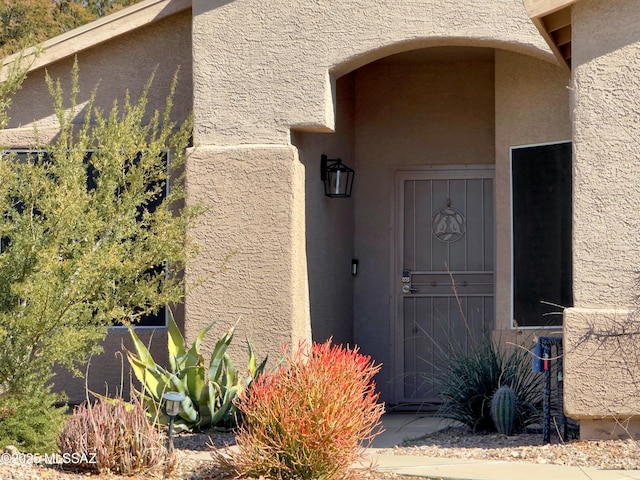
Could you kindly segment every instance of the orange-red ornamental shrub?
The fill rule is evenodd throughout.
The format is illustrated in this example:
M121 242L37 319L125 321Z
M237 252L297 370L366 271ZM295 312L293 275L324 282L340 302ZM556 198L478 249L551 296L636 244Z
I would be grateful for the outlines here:
M274 373L261 375L236 401L243 421L236 433L237 452L228 457L213 453L219 463L238 477L265 477L271 479L342 479L357 476L350 467L361 458L365 448L381 429L380 419L385 406L378 402L379 394L375 390L373 378L381 366L374 365L370 357L358 353L358 348L351 349L328 342L322 344L300 345Z

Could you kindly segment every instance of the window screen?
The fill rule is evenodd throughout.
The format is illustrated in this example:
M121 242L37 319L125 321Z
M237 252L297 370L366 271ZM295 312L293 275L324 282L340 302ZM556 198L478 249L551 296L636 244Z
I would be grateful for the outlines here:
M572 226L572 153L571 142L516 148L511 149L513 247L513 305L515 323L521 327L562 325L562 307L572 306L573 299L572 284L572 252L571 248Z

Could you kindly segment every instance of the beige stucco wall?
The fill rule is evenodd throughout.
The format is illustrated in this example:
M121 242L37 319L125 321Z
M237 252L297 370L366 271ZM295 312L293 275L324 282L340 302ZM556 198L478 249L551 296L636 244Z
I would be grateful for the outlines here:
M186 271L188 290L185 305L186 316L185 335L193 339L202 327L212 320L218 321L219 327L212 332L212 338L217 338L226 328L237 323L238 338L230 351L239 368L246 366L246 352L242 361L243 342L246 338L259 347L257 351L260 356L269 355L274 366L281 357L281 347L310 337L305 242L304 180L305 172L298 158L297 151L293 146L257 145L240 148L210 147L202 146L193 149L187 163L188 202L199 202L208 209L191 233L202 247L199 257ZM211 351L215 343L207 341L202 350Z
M511 49L539 56L548 56L548 48L529 19L521 0L486 0L470 2L424 0L415 2L377 1L360 0L347 2L301 0L295 3L269 0L241 2L194 0L194 79L196 102L196 141L202 144L231 145L269 143L289 143L291 126L325 130L334 128L332 85L335 78L365 64L393 53L428 45L471 44L504 45Z
M322 342L332 337L334 342L354 345L353 314L353 292L355 280L351 273L351 261L355 257L354 242L354 198L335 199L324 196L324 184L320 179L320 156L325 153L330 159L341 158L344 164L359 171L359 166L355 164L354 147L354 75L350 74L337 79L336 94L336 120L335 133L319 133L300 131L292 131L292 142L296 146L305 169L306 252L310 303L309 308L313 341ZM360 177L356 174L357 178L354 185L354 196L358 195L361 186Z
M79 75L81 91L77 104L83 105L89 98L94 87L99 86L95 106L109 112L116 98L122 105L126 89L130 90L133 99L137 98L144 84L157 68L153 87L149 93L149 107L163 109L174 73L179 66L179 85L175 100L175 119L184 118L192 109L192 67L190 37L191 33L191 12L187 11L114 39L109 42L78 53ZM26 131L2 132L3 138L10 139L12 146L27 142L32 135L34 122L40 129L57 126L57 121L52 110L52 102L44 80L46 70L53 79L60 79L68 97L72 65L75 58L70 57L29 73L28 77L14 98L9 129L23 127ZM75 121L80 124L84 118L80 114Z
M157 67L154 85L149 94L150 109L163 109L174 72L180 67L179 85L175 98L175 120L183 119L192 109L191 64L191 12L184 12L78 54L80 89L79 104L85 104L94 87L98 85L96 105L108 111L117 98L121 105L127 88L131 93L132 99L136 99L150 76ZM55 137L57 125L52 108L52 103L44 79L44 68L30 73L23 85L14 98L9 129L0 132L0 144L12 148L28 148L34 146L34 125L37 124L40 138L45 141ZM89 374L89 386L93 391L115 393L123 382L126 390L129 383L128 368L125 361L125 377L122 383L122 360L114 354L121 350L121 344L131 345L126 329L112 329L104 343L104 353L92 359ZM79 402L85 399L84 380L61 375L54 379L57 388L65 390L71 402ZM160 361L167 362L165 329L140 329L140 336L147 343L153 334L153 354ZM73 58L69 58L48 66L46 70L52 78L61 80L65 93L70 94L70 80ZM79 115L74 121L81 123L84 116Z
M385 365L381 385L384 392L391 378L389 322L391 312L390 281L399 272L390 272L392 175L396 168L429 164L496 163L504 164L504 147L515 139L504 133L512 126L501 115L519 122L513 129L550 142L538 127L539 121L561 122L559 86L549 50L526 15L521 0L391 2L304 0L297 3L260 0L250 2L193 0L192 59L190 49L191 20L186 13L80 54L81 80L89 85L102 78L106 106L128 86L138 86L153 65L162 61L161 72L173 72L175 64L183 63L183 75L191 73L185 59L193 61L193 103L189 89L180 90L180 112L195 108L195 146L187 166L189 199L211 207L193 233L202 247L201 257L187 270L186 335L191 339L212 319L220 320L211 337L238 320L238 337L232 353L240 366L245 335L276 361L282 343L311 337L311 321L330 326L315 329L319 338L328 336L334 325L341 338L353 338ZM352 200L327 200L319 189L318 166L320 153L341 157L358 171ZM437 46L478 47L489 50L491 59L459 58L455 61L369 63L395 53ZM28 125L33 117L49 124L50 111L28 101L46 96L38 85L28 83L28 96L17 97L15 110L20 113L13 126ZM13 146L27 146L31 128L9 131ZM498 305L507 306L506 267L502 261ZM309 285L315 289L325 284L332 299L317 304L318 292L309 295ZM352 256L360 259L359 276L345 278ZM69 72L71 59L49 67L54 76ZM513 114L510 105L522 112L518 99L533 110L531 116ZM502 199L507 191L503 169L498 191ZM538 92L538 103L527 103L526 95ZM498 254L507 258L507 242L503 239ZM496 91L499 85L514 92L501 97ZM221 261L232 251L236 252L220 272ZM524 135L513 135L524 143L534 142ZM433 113L447 127L439 130ZM542 112L540 103L555 113ZM504 223L498 235L507 235Z
M626 323L628 329L629 310L580 308L576 307L565 312L565 348L567 352L565 364L565 409L570 416L585 420L615 417L622 419L638 415L640 408L638 393L640 389L640 355L635 337L631 339L620 337L586 339L591 335L598 335L621 330Z
M601 343L592 337L587 341L580 341L588 325L597 330L612 330L613 319L626 321L633 297L637 292L636 278L639 270L640 228L638 184L640 165L638 159L640 131L640 79L637 74L640 64L637 53L640 46L640 5L634 0L607 1L603 0L582 0L573 6L573 42L574 188L574 291L576 308L565 312L566 343L575 346L567 352L566 371L572 373L567 378L565 407L569 415L584 419L580 425L588 425L587 419L595 419L602 416L638 414L640 406L637 384L637 373L628 371L638 360L626 350L637 340L632 337L627 345L596 348ZM598 429L589 427L588 432L594 432Z
M332 335L337 342L351 334L362 350L384 365L377 381L385 399L393 403L393 380L398 372L392 361L394 353L394 280L399 280L399 272L390 272L393 246L391 220L394 214L394 171L402 169L451 164L493 164L496 158L503 160L498 166L503 172L498 190L507 193L497 200L505 218L501 218L503 250L498 264L510 269L509 238L509 176L508 153L510 142L534 143L568 138L570 129L568 106L567 77L557 66L531 57L499 50L469 47L429 48L385 59L365 66L339 79L336 100L336 130L335 134L296 132L293 138L306 169L307 251L313 335L316 340ZM325 199L317 173L319 156L323 151L339 157L357 170L354 198L346 200ZM509 327L511 288L510 275L496 294L496 301L508 312L497 317L502 337L511 339ZM354 256L359 259L359 274L353 279L348 273L349 260ZM528 332L517 337L518 342L532 343ZM503 148L502 158L496 154L495 148ZM501 128L501 142L494 130Z
M510 185L509 146L570 139L567 76L558 66L532 57L501 50L452 48L441 50L448 61L428 59L436 53L427 53L423 62L386 60L363 67L356 72L356 153L360 186L356 200L356 252L361 261L363 275L356 280L354 318L357 343L385 364L381 373L386 386L400 372L392 370L393 345L393 306L389 292L396 290L390 282L399 281L399 272L388 273L393 244L389 234L393 209L393 175L396 170L428 165L465 164L496 164L496 327L506 339L511 326ZM391 350L389 339L379 333L387 328L390 334Z
M576 3L573 10L575 43L573 57L575 180L575 205L574 234L576 254L574 264L574 288L577 305L585 307L608 307L614 305L628 305L633 291L639 264L637 253L640 249L640 218L637 214L640 204L640 198L637 192L637 180L640 176L638 153L640 126L640 78L637 73L640 62L637 54L640 43L640 5L632 0L621 0L615 3L589 0Z
M559 66L530 57L503 50L497 50L495 66L495 100L496 204L496 328L502 330L510 329L512 325L512 309L511 220L510 147L571 140L571 124L569 104L569 75Z

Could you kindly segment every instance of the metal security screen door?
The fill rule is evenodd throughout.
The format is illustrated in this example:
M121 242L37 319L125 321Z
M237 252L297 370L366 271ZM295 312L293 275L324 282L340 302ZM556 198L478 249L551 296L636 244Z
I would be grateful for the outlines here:
M473 338L492 328L494 321L494 169L462 167L454 169L398 173L396 179L397 210L396 219L394 290L396 310L394 330L395 342L395 396L398 403L426 404L439 402L437 386L439 377L447 374L445 367L453 349L467 349Z

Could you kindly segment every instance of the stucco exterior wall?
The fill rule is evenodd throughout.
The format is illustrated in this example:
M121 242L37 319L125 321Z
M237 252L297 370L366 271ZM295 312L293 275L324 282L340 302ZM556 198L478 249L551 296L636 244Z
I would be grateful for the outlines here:
M355 280L351 273L351 261L355 257L354 244L354 198L359 194L361 183L357 172L354 185L353 198L329 198L324 195L324 186L320 178L320 156L325 153L330 159L341 158L345 165L359 171L354 154L354 75L349 73L336 81L336 118L335 133L320 133L297 131L292 132L292 142L296 147L305 170L306 253L310 302L310 316L313 341L322 342L332 337L333 342L354 345L353 308L353 292Z
M576 4L573 9L575 46L573 54L574 76L575 171L574 266L574 286L576 305L592 308L629 305L640 264L637 253L640 249L640 218L635 212L639 212L640 198L637 192L637 180L640 176L640 164L638 158L640 131L640 78L637 74L640 63L637 53L640 46L640 5L632 0L614 2L586 0Z
M640 46L640 5L634 0L611 2L600 0L582 0L573 6L573 42L574 190L574 282L575 308L565 312L565 336L567 344L575 346L567 354L566 367L567 373L565 409L569 415L581 418L586 433L599 430L589 423L601 417L621 415L638 415L640 408L638 401L637 372L629 372L638 359L628 352L636 338L621 338L621 346L603 346L602 341L593 337L583 338L586 328L591 327L597 331L620 331L620 324L629 321L628 310L637 291L636 279L639 269L640 228L638 182L640 167L638 160L640 129L640 80L637 74L640 64L637 53ZM598 366L589 370L586 365Z
M383 393L390 380L390 284L400 273L390 271L393 170L432 164L494 163L498 151L513 140L508 134L498 142L499 128L509 130L496 119L498 73L507 85L510 69L500 70L497 61L528 73L531 83L523 82L512 96L505 95L505 108L534 89L535 81L550 89L557 84L534 71L538 68L555 75L544 61L552 60L549 50L528 17L520 0L424 0L416 2L303 0L295 2L256 0L250 2L193 0L192 19L185 13L80 54L81 81L90 86L102 78L101 102L108 108L114 98L122 98L125 87L139 88L157 62L161 64L156 101L163 101L175 64L183 64L182 76L193 77L193 84L180 84L178 116L195 107L194 147L187 165L189 201L200 201L210 209L192 232L202 247L202 255L186 272L189 287L185 304L185 334L191 340L212 318L220 321L212 336L238 321L237 341L231 353L241 366L244 335L260 346L259 353L278 360L282 343L311 338L312 316L337 315L317 335L324 338L335 325L345 339L355 330L354 340L384 365L380 385ZM2 134L15 146L28 146L33 136L29 123L35 118L55 129L50 110L41 107L48 98L43 87L29 82L16 100L13 129ZM342 158L357 171L354 198L345 202L323 198L317 172L320 153ZM490 59L456 57L456 61L395 62L370 63L396 53L438 46L482 48L491 52ZM335 303L317 304L307 288L330 284L330 293L336 300L346 286L346 294ZM358 277L346 279L335 272L342 267L348 272L350 257L360 259ZM68 74L72 61L67 59L48 68L54 77ZM536 112L527 127L557 114L544 116L537 105L526 104ZM353 324L339 325L348 314L351 295ZM327 248L337 237L342 244L327 257ZM495 48L513 51L512 57L492 53ZM522 130L526 131L525 118L515 116ZM219 270L224 259L233 251L224 271ZM520 59L518 53L542 60Z
M295 132L293 139L306 170L307 254L313 339L323 339L333 335L336 342L355 334L355 342L384 366L377 380L387 400L391 397L393 372L393 327L392 282L399 279L399 272L390 272L393 241L389 233L392 229L394 170L434 165L474 163L496 164L498 178L496 186L498 237L498 287L496 292L498 336L511 339L511 302L509 146L513 145L566 140L570 135L568 76L556 65L528 56L501 50L467 47L447 47L415 51L371 63L339 79L336 100L336 133ZM317 173L319 157L322 152L338 156L357 171L353 198L340 200L325 199ZM353 278L347 273L351 257L359 258L359 274ZM513 338L530 345L532 332Z
M179 68L179 84L175 99L175 119L184 119L192 110L191 12L187 11L114 39L109 42L81 52L77 55L81 93L78 100L78 105L83 105L89 98L94 88L99 87L95 106L109 112L115 99L122 105L125 93L129 89L133 100L138 97L145 83L156 70L153 87L149 93L149 109L163 109L175 71ZM12 146L27 146L33 135L33 124L37 123L39 130L57 126L57 121L53 112L51 99L44 80L46 70L52 79L60 79L67 97L70 93L70 79L74 58L70 57L30 73L13 100L13 105L9 113L11 118L9 129L25 129L1 133ZM80 113L75 121L81 124L84 117Z
M503 50L496 50L495 69L495 110L496 192L496 329L507 330L512 327L512 310L511 219L510 147L571 140L571 124L569 104L569 75L559 66L527 56Z
M528 17L521 0L498 0L466 1L450 0L403 2L384 0L372 3L366 0L343 2L302 0L294 3L266 0L240 2L193 0L194 83L196 102L196 142L203 144L232 145L260 143L289 143L290 127L327 131L335 127L332 94L335 78L384 56L424 46L467 44L500 46L546 58L549 50Z
M191 57L191 12L184 12L78 54L79 76L81 92L78 103L84 105L95 86L99 85L95 105L109 111L115 99L121 105L128 88L134 101L150 76L157 67L154 85L149 94L149 108L163 110L174 72L180 67L179 85L175 97L175 119L181 121L192 110ZM44 79L44 68L31 73L15 96L10 114L11 121L7 130L0 131L0 145L12 148L29 148L35 145L34 127L37 123L41 142L53 139L57 131L57 122L53 114L52 103ZM104 353L92 359L88 377L89 388L95 392L115 394L122 384L128 391L129 377L122 379L122 357L116 357L115 352L119 352L123 343L133 348L126 328L111 329L104 343ZM61 373L54 380L56 387L65 391L73 404L85 400L85 380ZM139 329L140 336L146 344L153 335L152 353L159 362L167 362L165 329ZM70 95L70 81L73 59L69 58L48 66L46 70L53 79L60 78L65 94ZM83 120L83 115L79 114L75 120L80 124Z
M211 227L193 232L207 237L206 253L197 268L214 272L223 253L234 247L258 253L263 238L247 236L243 232L260 232L272 211L286 211L288 199L306 188L307 197L298 206L321 217L282 216L280 236L266 231L266 238L277 239L285 269L261 269L265 277L258 287L284 296L296 291L296 297L274 301L263 292L254 293L246 275L256 262L238 264L239 271L224 277L225 286L203 285L207 294L189 292L186 301L189 332L207 322L211 315L237 316L240 311L254 312L250 321L262 322L267 310L273 320L248 329L263 334L271 352L283 338L290 316L312 322L315 292L309 305L302 290L294 290L287 275L289 264L300 274L328 272L327 259L320 259L317 238L312 250L307 244L307 256L289 257L297 250L288 231L322 231L322 226L339 226L349 236L348 218L353 214L354 254L359 260L360 273L353 280L355 341L389 368L389 284L391 183L388 176L395 166L435 163L494 163L493 66L472 67L479 77L466 76L461 65L439 72L436 85L425 85L425 72L405 78L397 71L394 78L407 83L407 98L395 98L397 84L370 76L368 87L358 68L390 55L423 47L454 46L499 47L553 61L546 45L529 19L520 0L391 2L333 2L328 0L291 2L257 0L246 2L193 0L194 89L196 161L190 166L189 177L198 179L196 188L230 182L220 192L241 192L242 200L253 206L251 214L234 221L239 203L207 197L214 203L214 213L205 220L210 225L231 222L218 231ZM325 208L315 172L318 153L347 158L347 145L328 151L343 140L329 140L325 147L299 132L333 132L338 128L336 110L336 80L355 71L355 98L354 157L350 166L356 168L356 184L352 207L330 203ZM267 145L283 151L293 142L300 150L297 154L307 172L279 185L280 195L261 191L271 182L243 173L233 178L227 164L256 173L289 171L296 155L293 151L279 158L285 164L259 163L262 153L273 161ZM437 104L450 130L424 130L419 127L429 116L410 103L417 100L423 109L431 106L426 91L436 95L451 80L461 87L445 90L463 92L465 96ZM368 119L357 111L374 104L362 95L365 90L375 97L377 88L386 88L393 115ZM328 262L343 262L350 259L349 244L342 242ZM326 276L334 294L348 281L333 273ZM348 314L347 304L341 299L335 306L340 316ZM391 379L387 369L383 383ZM470 106L463 108L462 97ZM378 122L379 129L368 128Z
M615 336L607 338L605 334L616 331L620 332L628 323L630 311L625 310L581 308L577 307L567 310L564 317L566 358L565 365L565 409L571 417L581 419L581 427L592 422L590 429L597 430L592 421L606 418L624 421L630 417L637 417L640 410L640 401L637 396L640 389L640 356L635 339ZM608 427L604 427L597 437L603 438Z
M216 319L218 326L211 332L211 338L216 339L231 326L237 324L237 338L229 352L240 368L246 366L245 338L260 347L256 350L260 358L268 354L274 366L282 356L281 346L310 338L305 236L304 185L305 171L293 146L254 145L241 148L209 147L201 146L193 149L187 162L187 193L189 202L198 202L208 209L191 232L201 247L199 257L186 271L187 287L185 336L191 339L209 322ZM216 343L212 340L203 345L203 350L210 352Z

